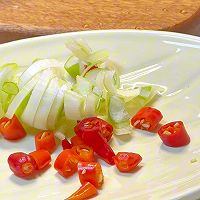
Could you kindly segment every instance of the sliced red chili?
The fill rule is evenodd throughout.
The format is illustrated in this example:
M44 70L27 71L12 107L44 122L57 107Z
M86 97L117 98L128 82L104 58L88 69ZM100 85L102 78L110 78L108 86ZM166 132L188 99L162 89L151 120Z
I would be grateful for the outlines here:
M12 119L11 119L4 117L0 119L0 132L1 132L3 137L8 140L17 140L21 139L26 136L26 133L23 127L20 122L16 116L15 114Z
M154 108L149 107L145 107L141 109L136 113L136 114L131 120L131 122L132 126L138 129L146 130L148 131L152 131L156 128L163 117L160 111Z
M48 166L50 164L51 160L51 156L49 152L49 151L41 149L42 150L37 150L30 153L29 154L35 161L37 165L37 169L39 170L44 168Z
M95 187L100 188L102 186L104 179L103 172L102 174L102 169L100 164L96 162L79 162L78 165L78 171L79 177L81 184L85 184L85 183L89 182L95 186Z
M165 145L172 147L179 147L184 146L190 143L190 138L186 130L182 121L174 121L176 122L171 122L167 124L166 124L159 129L158 133L161 139Z
M130 152L119 152L114 158L114 160L115 164L119 171L124 172L130 172L134 170L138 165L141 162L142 158L139 154Z
M77 170L77 166L79 159L80 158L76 155L74 153L71 149L66 149L60 153L56 159L54 164L54 168L58 171L58 173L64 177L68 177L74 174Z
M77 145L73 147L72 148L72 149L77 156L78 156L80 161L84 161L91 162L95 160L94 155L93 149L86 145Z
M56 148L56 143L54 133L50 131L42 131L38 133L35 136L35 142L36 150L44 149L45 150L49 151L50 153L54 152L54 151Z
M88 182L84 184L78 189L78 190L69 197L66 199L64 200L79 200L88 199L94 197L98 193L96 188L95 187L95 186Z
M112 149L105 139L102 135L102 129L101 122L94 117L90 118L88 118L84 119L75 126L74 130L77 135L84 141L84 143L93 148L94 152L95 152L103 159L109 164L114 164L113 156L115 156L115 155Z
M71 138L71 142L72 146L80 145L84 144L82 145L86 144L84 142L79 136L76 135Z
M26 154L26 153L21 152L17 152L12 154L8 157L8 161L7 159L10 168L15 175L21 177L27 177L32 176L37 168L36 162L35 161L31 156Z
M86 118L81 121L79 121L79 122L75 127L75 132L78 131L84 131L81 129L85 129L85 128L89 129L91 126L91 130L93 127L98 128L99 134L100 134L108 141L110 140L113 134L113 129L112 125L107 122L106 121L96 117L89 117L91 118ZM81 123L81 125L78 124ZM79 130L76 129L79 128ZM83 125L84 123L84 127Z

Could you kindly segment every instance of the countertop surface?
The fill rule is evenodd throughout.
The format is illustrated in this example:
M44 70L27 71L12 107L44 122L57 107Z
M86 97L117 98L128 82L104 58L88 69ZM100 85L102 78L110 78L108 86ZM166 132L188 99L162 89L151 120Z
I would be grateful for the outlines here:
M106 0L102 1L96 0L47 0L2 0L0 3L0 43L15 39L56 33L86 30L109 29L138 29L165 30L176 31L200 35L200 0L151 0Z

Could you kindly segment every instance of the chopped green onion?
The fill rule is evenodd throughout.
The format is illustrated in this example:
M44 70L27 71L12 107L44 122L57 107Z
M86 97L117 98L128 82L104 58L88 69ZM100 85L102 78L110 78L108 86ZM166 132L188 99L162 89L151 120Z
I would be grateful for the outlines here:
M16 83L12 82L4 82L2 88L2 90L8 94L12 95L16 95L19 91L19 89Z
M71 78L72 76L75 80L76 76L80 75L80 65L77 63L70 66L71 67L66 67L66 65L64 66L65 70L70 74Z

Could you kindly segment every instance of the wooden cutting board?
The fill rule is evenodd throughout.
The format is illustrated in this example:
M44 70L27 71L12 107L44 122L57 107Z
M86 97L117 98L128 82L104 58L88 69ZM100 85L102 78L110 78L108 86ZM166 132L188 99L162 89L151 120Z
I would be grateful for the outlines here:
M64 32L85 30L104 29L140 29L163 30L168 30L177 31L195 34L200 34L200 0L103 0L105 1L97 0L0 0L0 42L3 42L26 37Z

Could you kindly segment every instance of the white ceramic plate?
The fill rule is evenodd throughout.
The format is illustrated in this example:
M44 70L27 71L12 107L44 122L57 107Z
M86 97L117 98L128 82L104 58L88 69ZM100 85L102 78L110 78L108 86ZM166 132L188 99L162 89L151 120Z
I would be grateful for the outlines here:
M143 158L142 166L137 172L128 174L121 174L114 167L110 167L101 161L105 178L105 183L100 193L95 199L111 200L138 199L140 200L145 199L197 199L200 195L200 94L200 39L197 37L175 33L146 31L126 31L116 30L114 31L97 31L74 33L61 34L17 41L6 44L0 45L0 64L8 62L16 62L22 65L29 65L34 58L56 58L61 60L65 60L68 54L64 44L66 39L70 37L82 38L87 41L92 48L97 49L106 49L110 51L111 59L121 64L124 68L124 73L140 70L133 74L126 76L126 81L142 81L159 84L166 86L168 90L164 96L155 102L154 106L161 110L164 116L162 123L178 120L183 120L191 138L191 143L187 147L174 149L164 146L158 136L154 134L149 134L139 131L134 131L134 134L129 137L117 137L113 140L112 144L115 151L131 151L140 153ZM38 200L63 200L80 186L77 175L75 175L69 179L65 179L58 175L52 167L40 175L37 179L31 180L23 180L14 176L9 169L6 161L8 156L13 152L20 151L29 152L34 150L33 137L29 136L20 142L8 142L0 137L0 199L5 200L25 200L29 199ZM198 162L190 163L193 158L196 158ZM52 156L55 157L58 151Z

